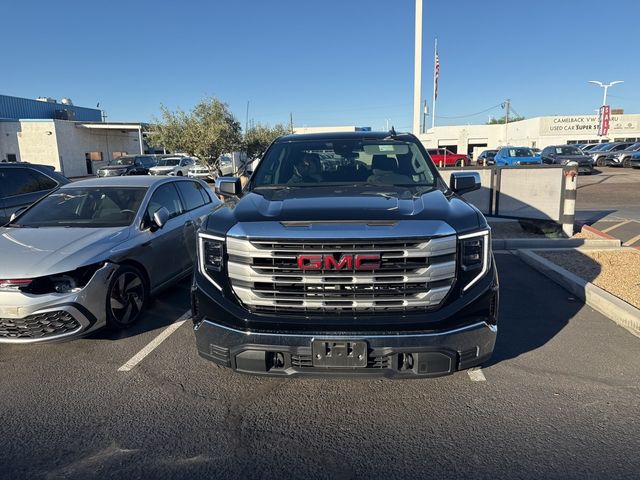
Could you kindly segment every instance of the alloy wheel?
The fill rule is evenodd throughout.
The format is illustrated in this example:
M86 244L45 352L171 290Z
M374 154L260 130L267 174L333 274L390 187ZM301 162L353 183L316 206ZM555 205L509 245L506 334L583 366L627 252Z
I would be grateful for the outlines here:
M145 298L145 289L143 281L137 273L130 271L124 271L113 281L109 295L109 306L112 317L119 325L126 326L131 324L136 321L142 310Z

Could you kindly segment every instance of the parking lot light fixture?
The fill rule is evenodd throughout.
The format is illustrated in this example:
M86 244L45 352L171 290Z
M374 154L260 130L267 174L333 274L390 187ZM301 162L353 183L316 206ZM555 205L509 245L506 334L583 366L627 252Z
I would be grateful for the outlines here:
M602 105L607 105L607 96L608 88L612 86L617 84L624 83L624 81L614 81L608 84L604 84L603 82L593 80L588 82L596 85L604 89L603 100Z

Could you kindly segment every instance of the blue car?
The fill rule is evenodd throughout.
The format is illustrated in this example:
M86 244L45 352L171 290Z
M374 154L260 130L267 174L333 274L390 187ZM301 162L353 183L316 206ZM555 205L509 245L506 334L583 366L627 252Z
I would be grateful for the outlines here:
M507 166L530 165L542 164L541 157L533 152L529 147L502 147L495 157L495 165L500 166Z
M634 168L640 168L640 151L635 151L631 156L628 161L628 165Z

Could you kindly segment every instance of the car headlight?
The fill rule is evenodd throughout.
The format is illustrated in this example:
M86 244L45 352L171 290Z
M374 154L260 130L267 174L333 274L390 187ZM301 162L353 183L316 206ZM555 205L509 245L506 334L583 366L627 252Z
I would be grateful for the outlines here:
M224 250L225 238L203 233L198 233L198 264L200 272L218 289L223 290L215 279L222 270L224 265Z
M103 262L80 267L72 271L41 277L29 279L5 280L0 280L0 291L20 291L31 294L68 293L73 293L81 291L88 283L96 272L106 264Z
M480 231L459 236L459 263L460 267L459 278L463 285L462 292L464 293L486 275L489 270L491 261L491 238L489 229L485 229Z

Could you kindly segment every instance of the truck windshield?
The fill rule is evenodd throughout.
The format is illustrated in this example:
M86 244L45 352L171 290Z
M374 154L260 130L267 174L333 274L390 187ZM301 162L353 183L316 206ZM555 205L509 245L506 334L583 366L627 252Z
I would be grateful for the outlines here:
M279 143L272 146L260 162L252 182L254 187L283 186L310 187L337 185L385 185L434 187L436 177L433 165L424 156L415 143L390 139L350 140L309 141L296 141Z

